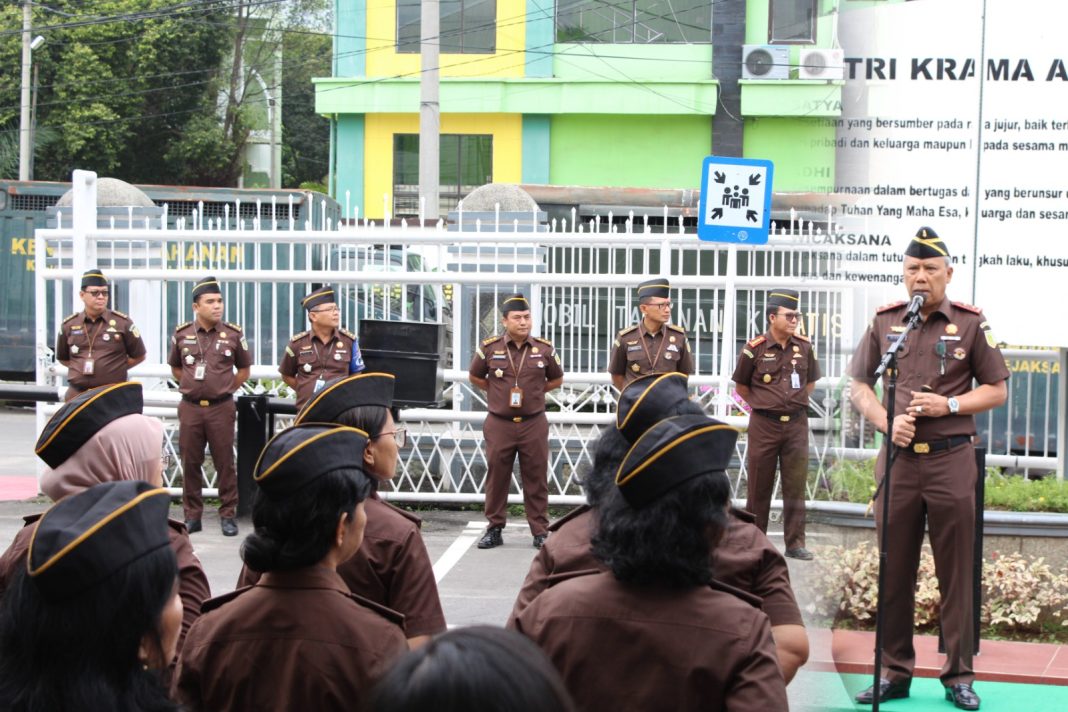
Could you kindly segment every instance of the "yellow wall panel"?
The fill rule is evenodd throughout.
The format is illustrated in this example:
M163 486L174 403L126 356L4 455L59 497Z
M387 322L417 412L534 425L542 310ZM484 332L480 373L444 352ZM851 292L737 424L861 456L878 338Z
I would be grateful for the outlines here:
M393 173L393 135L399 133L419 133L419 117L415 114L368 114L365 119L364 184L364 217L380 219L384 216L384 208L392 203ZM443 114L441 118L441 134L489 134L493 136L493 181L499 183L520 183L522 172L522 116L515 114Z
M475 76L520 77L524 76L526 34L525 29L526 0L497 0L496 53L491 55L473 54L441 54L439 62L442 76ZM367 12L366 71L368 77L418 76L420 69L420 56L416 53L397 54L396 49L396 6L393 1L368 2Z

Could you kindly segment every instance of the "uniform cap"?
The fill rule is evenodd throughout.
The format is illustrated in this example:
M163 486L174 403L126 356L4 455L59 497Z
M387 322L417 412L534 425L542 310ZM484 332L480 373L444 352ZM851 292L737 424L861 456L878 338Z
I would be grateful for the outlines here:
M664 278L656 278L640 283L637 288L637 297L640 299L651 297L668 298L670 295L670 284L668 279Z
M504 317L512 311L530 311L530 304L523 294L514 294L508 295L500 302L500 311Z
M45 599L53 602L68 599L100 583L112 574L148 554L169 545L168 518L170 496L166 489L153 487L144 481L119 481L97 484L79 493L64 498L47 511L39 521L29 543L26 566L29 576Z
M331 381L302 408L294 422L298 425L309 422L320 423L334 423L341 414L353 408L361 406L381 406L387 408L392 408L395 382L395 376L388 373L364 372Z
M83 273L81 280L81 290L90 287L105 287L109 286L108 280L100 270L96 269L92 269Z
M738 434L737 429L702 415L687 415L665 419L655 424L638 439L627 453L617 472L616 483L625 500L633 507L640 508L651 503L670 490L695 477L725 470L733 453Z
M136 382L124 382L90 389L79 394L62 406L46 424L35 446L35 453L51 468L57 468L102 428L116 419L143 411L143 394L141 384Z
M905 251L905 256L923 259L942 257L949 257L948 248L934 230L928 227L920 227L915 236L909 243Z
M302 307L310 312L315 308L322 305L336 303L335 288L329 285L320 288L308 294L302 301Z
M775 307L781 307L789 309L795 309L799 307L799 292L795 290L783 289L774 289L767 294L766 307L770 308Z
M353 469L362 470L362 455L368 441L367 433L359 429L322 423L306 423L286 429L270 440L264 448L254 469L254 479L267 497L272 500L282 500L328 473L343 469Z
M219 283L214 276L209 276L197 281L193 287L191 295L193 300L204 294L214 293L221 294L221 289Z
M626 440L632 444L647 430L656 423L664 419L673 408L689 398L687 386L688 378L686 374L677 371L668 373L648 375L635 380L625 386L618 398L616 426Z

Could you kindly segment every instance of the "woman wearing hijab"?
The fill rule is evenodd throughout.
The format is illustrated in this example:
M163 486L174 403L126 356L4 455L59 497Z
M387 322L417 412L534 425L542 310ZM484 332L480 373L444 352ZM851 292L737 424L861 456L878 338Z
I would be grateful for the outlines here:
M92 389L79 394L60 408L47 423L36 444L36 453L48 466L41 480L41 489L55 503L103 482L120 481L142 481L159 488L162 484L162 461L163 427L158 419L144 416L142 387L139 383L127 382ZM201 604L210 597L209 583L191 544L183 523L168 518L168 535L179 566L179 593L184 611L179 646L200 611ZM26 526L17 533L12 544L0 558L0 596L9 585L16 570L24 565L28 544L41 514L25 517Z
M288 428L267 443L255 469L256 492L252 516L255 529L242 544L241 556L252 569L264 572L258 583L204 603L204 612L191 629L179 660L174 690L177 700L195 710L359 710L370 688L406 648L401 615L352 593L336 570L360 548L366 521L364 503L372 487L369 478L351 462L351 453L365 448L367 433L353 428L313 424Z
M367 522L363 545L354 557L338 567L338 573L353 592L403 614L409 645L413 649L446 628L431 562L420 532L421 519L383 501L377 495L378 485L395 477L400 448L405 443L405 430L397 425L392 408L395 377L385 373L362 373L332 382L306 404L297 417L296 423L329 423L357 428L368 433L368 441L363 451L350 453L348 458L371 478L372 491L365 503ZM257 573L246 566L239 577L238 586L250 585L259 579Z
M16 712L60 712L88 710L121 710L129 712L161 712L175 709L158 677L175 655L182 617L182 605L176 585L176 557L169 543L167 519L169 494L140 480L98 484L61 499L32 527L26 564L17 569L0 607L0 709Z

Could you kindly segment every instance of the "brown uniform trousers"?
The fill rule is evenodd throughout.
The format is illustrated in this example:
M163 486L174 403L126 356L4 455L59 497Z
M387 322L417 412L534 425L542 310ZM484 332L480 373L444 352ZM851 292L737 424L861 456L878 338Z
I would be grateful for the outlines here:
M236 516L238 494L234 452L234 427L236 410L235 403L231 398L205 407L184 400L179 403L178 412L180 425L179 442L183 471L183 504L186 520L201 519L203 512L203 464L205 460L205 445L209 447L216 472L216 481L219 492L220 503L219 514L221 518L232 518Z
M486 503L484 510L490 527L504 526L507 518L507 501L513 466L517 453L519 458L523 499L527 521L534 536L548 532L547 508L548 504L547 466L548 462L548 423L545 413L523 418L517 423L511 418L488 414L483 425L488 469L485 486Z
M754 514L756 524L762 531L767 532L777 464L781 473L785 545L788 550L805 546L805 510L809 436L807 413L793 416L786 422L754 413L750 417L748 433L747 465L748 477L746 509Z

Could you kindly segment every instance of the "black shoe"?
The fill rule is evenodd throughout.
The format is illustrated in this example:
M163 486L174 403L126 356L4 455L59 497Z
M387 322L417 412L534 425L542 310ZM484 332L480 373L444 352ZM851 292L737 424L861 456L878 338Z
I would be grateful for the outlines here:
M814 559L814 555L810 551L803 547L799 547L791 549L787 549L784 556L791 558L808 561Z
M879 700L882 702L893 699L908 698L911 683L911 679L907 679L899 681L892 682L884 678L879 681L880 693ZM855 699L859 704L871 705L874 701L874 685L856 695Z
M502 527L488 527L486 532L477 545L479 549L488 549L503 545L502 531Z
M238 533L238 526L236 520L232 518L221 518L221 524L222 534L227 537L236 536ZM198 527L199 529L199 522Z
M540 550L543 546L547 538L547 534L541 534L533 536L533 547Z
M980 706L980 698L974 691L971 685L966 683L959 683L945 689L945 695L946 699L952 701L957 708L964 710L978 710Z
M200 519L185 519L185 525L189 534L200 532L202 529L202 523Z

